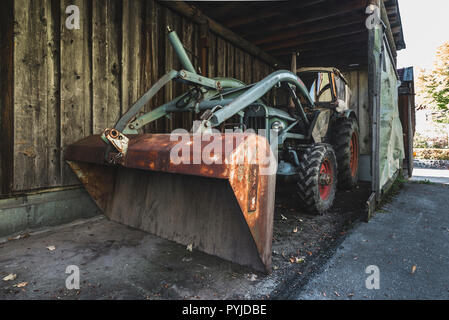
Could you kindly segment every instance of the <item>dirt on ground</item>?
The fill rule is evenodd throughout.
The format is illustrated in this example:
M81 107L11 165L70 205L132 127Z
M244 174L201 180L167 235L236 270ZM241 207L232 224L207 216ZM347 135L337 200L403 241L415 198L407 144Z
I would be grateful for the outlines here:
M321 216L309 215L299 210L294 194L287 191L277 194L274 221L273 256L273 272L269 275L255 272L250 269L195 250L191 252L184 246L132 228L102 218L56 228L40 233L30 233L28 237L0 243L0 273L2 277L12 273L17 275L17 279L10 281L0 281L0 299L266 299L287 298L307 282L311 275L319 269L343 239L346 233L364 213L370 189L369 184L361 184L353 191L341 191L337 193L334 209ZM65 271L68 265L80 266L81 274L81 290L67 290L65 286L67 275ZM28 283L23 288L16 285L24 282Z
M338 191L333 208L323 215L312 215L298 209L297 201L293 195L283 190L277 194L274 220L273 241L273 258L272 263L274 272L281 274L283 279L277 289L273 291L272 298L289 296L289 291L296 290L307 282L311 274L316 271L331 254L338 244L343 240L346 233L365 213L367 199L370 195L370 183L360 183L355 189L348 191Z

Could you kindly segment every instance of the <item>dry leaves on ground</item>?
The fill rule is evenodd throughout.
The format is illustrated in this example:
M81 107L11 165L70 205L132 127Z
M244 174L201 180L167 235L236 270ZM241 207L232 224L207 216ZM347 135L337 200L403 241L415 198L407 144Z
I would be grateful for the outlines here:
M17 274L14 274L12 273L6 276L1 280L5 281L11 281L16 279L17 278Z

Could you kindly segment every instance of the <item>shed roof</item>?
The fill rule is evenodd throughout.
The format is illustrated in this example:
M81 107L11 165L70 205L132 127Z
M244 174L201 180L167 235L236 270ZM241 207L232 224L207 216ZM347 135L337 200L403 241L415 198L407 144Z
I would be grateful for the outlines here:
M366 64L367 50L367 29L365 23L367 16L365 12L368 5L373 0L310 0L290 1L266 1L238 2L208 1L188 2L197 7L206 15L234 32L276 58L289 64L292 52L299 51L299 64L303 66L346 66L350 64ZM397 0L380 0L384 3L396 47L399 51L405 47L400 14Z

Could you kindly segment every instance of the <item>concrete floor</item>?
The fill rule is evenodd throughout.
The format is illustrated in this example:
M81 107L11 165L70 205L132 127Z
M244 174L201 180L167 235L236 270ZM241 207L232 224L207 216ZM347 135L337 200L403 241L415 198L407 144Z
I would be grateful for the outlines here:
M449 193L449 186L407 183L399 195L374 216L370 223L358 225L346 238L333 256L325 265L322 272L313 277L302 290L291 295L290 298L301 299L449 299L449 209L448 205ZM364 272L370 264L379 267L379 289L367 289L365 281L371 275Z
M282 297L283 293L293 288L291 284L293 280L298 287L324 262L343 236L362 215L369 193L369 185L361 184L350 192L342 191L338 193L334 207L325 214L317 216L299 211L296 199L291 193L283 192L277 195L274 217L272 271L270 275L256 273L252 270L197 251L191 252L184 246L108 220L102 217L87 220L35 232L16 240L12 236L0 242L0 299L261 299ZM64 284L68 276L65 272L69 265L78 266L80 271L80 290L68 290ZM17 279L6 281L1 279L10 274L17 274ZM21 282L26 282L25 287L17 287Z
M189 252L186 247L134 229L112 222L100 217L38 232L17 240L10 239L0 242L0 299L252 299L277 298L306 299L449 299L449 210L447 205L449 186L432 184L407 183L399 195L377 213L369 223L358 223L344 240L336 237L346 233L345 228L351 229L352 223L342 224L350 218L337 223L335 217L343 216L346 212L343 205L349 202L341 195L337 212L318 217L296 216L291 208L278 208L288 219L276 217L273 264L279 268L268 276L197 251ZM370 265L377 265L380 271L380 290L368 290L365 286L366 275L365 268ZM65 272L68 265L77 265L80 270L80 290L68 290L64 284L68 276ZM308 247L303 236L311 236L314 231L321 240ZM291 263L289 257L295 254L305 255L306 263ZM1 279L11 273L18 275L16 279L7 282ZM292 226L296 226L299 220L302 225L300 232L292 233ZM303 250L310 247L317 251L309 252ZM25 287L16 287L21 282L26 282Z
M26 238L4 242L0 246L0 299L206 299L243 298L250 294L263 294L271 292L276 281L267 276L259 287L259 275L250 270L197 251L190 252L183 246L102 218L94 218L32 235ZM76 265L80 271L80 290L67 290L65 283L68 276L65 272L68 265ZM2 281L1 279L10 273L17 274L17 278L11 281ZM22 282L27 282L26 286L19 288L14 286ZM55 250L48 250L49 246L55 246Z

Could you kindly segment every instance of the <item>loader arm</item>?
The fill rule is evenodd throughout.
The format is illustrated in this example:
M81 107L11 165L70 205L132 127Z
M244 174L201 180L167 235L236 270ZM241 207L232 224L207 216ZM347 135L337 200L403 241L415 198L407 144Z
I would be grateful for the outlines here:
M129 109L117 122L112 129L106 129L102 135L92 135L70 145L64 154L67 162L98 206L108 218L123 224L149 232L159 236L261 271L271 272L271 253L277 163L267 138L253 133L214 133L198 134L203 132L172 134L139 134L139 129L151 122L175 112L202 112L202 123L210 128L218 126L237 114L241 114L252 104L263 105L262 97L275 86L281 84L286 85L305 124L308 124L306 115L293 87L300 91L310 105L314 106L302 81L293 73L283 70L275 72L255 84L247 85L235 79L209 78L197 74L176 34L171 30L168 37L185 70L172 70L162 77L140 98ZM141 116L139 112L169 81L178 81L189 86L190 90L178 97ZM292 123L285 131L289 130L299 122L289 117ZM210 149L210 138L214 147Z

